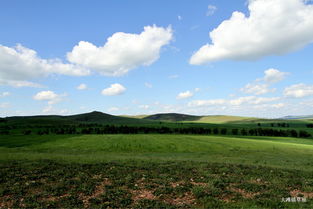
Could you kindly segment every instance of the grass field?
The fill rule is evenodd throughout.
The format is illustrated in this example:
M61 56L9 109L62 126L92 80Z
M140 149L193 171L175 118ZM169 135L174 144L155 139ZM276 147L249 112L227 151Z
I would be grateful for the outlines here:
M34 135L15 135L1 136L0 143L0 177L0 208L11 207L16 208L45 207L80 207L161 208L302 208L313 208L313 139L266 137L203 136L195 135L174 135L140 134L138 135L46 135L42 136ZM306 197L306 202L281 202L282 198L297 197Z

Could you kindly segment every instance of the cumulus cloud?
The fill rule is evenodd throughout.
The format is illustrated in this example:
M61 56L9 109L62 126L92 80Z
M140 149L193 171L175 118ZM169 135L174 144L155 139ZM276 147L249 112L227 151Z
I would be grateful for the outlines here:
M81 41L74 47L72 51L67 54L67 57L69 61L92 69L106 76L120 76L129 72L130 70L140 66L149 66L159 58L161 47L168 44L173 36L171 27L164 28L153 25L144 27L144 31L139 34L134 34L119 32L115 33L107 39L107 42L102 46L98 47L89 42Z
M282 108L286 106L284 103L279 103L275 104L272 104L271 107L279 109L280 108Z
M265 94L270 92L274 92L276 90L274 89L270 89L268 85L268 84L249 83L246 86L240 89L241 91L247 94L253 94L258 95Z
M208 5L208 9L206 15L207 16L212 16L214 14L217 9L217 7L213 5Z
M241 97L237 99L231 100L228 102L232 105L236 105L249 104L260 104L270 102L276 101L280 99L279 97L259 97L253 96L249 96L247 97Z
M39 92L35 95L33 97L34 100L44 101L48 101L49 106L50 105L60 102L64 96L66 96L65 94L61 95L63 94L57 94L52 91L42 91L40 92Z
M62 115L70 113L71 112L67 109L63 109L59 110L54 108L53 107L50 103L49 105L43 108L42 113L45 114L49 114Z
M283 80L290 73L284 72L282 72L276 69L271 68L269 69L264 71L264 76L265 77L256 79L254 82L250 83L249 83L244 87L239 90L241 91L248 94L252 94L259 95L277 91L273 87L271 90L270 86L273 84Z
M195 65L205 64L205 63L224 59L239 60L251 60L258 59L265 56L272 55L281 55L301 48L313 41L313 5L307 4L302 0L249 0L248 10L250 14L246 16L243 12L234 11L231 18L222 22L217 28L210 32L211 44L206 44L193 54L189 62Z
M186 99L192 97L194 94L190 91L184 91L186 92L182 92L177 95L176 99Z
M87 85L83 83L81 84L78 86L77 85L77 90L86 90L87 89Z
M252 105L256 105L260 104L265 103L276 101L280 99L279 97L260 97L252 96L248 96L246 97L240 97L236 99L226 100L228 99L222 99L202 100L195 100L188 103L188 106L192 107L207 106L226 105L235 106L246 105L244 104Z
M313 95L313 85L308 85L301 83L300 84L296 84L285 88L284 91L284 96L289 97L300 98Z
M0 99L2 97L6 97L10 95L10 93L8 92L4 92L0 93Z
M268 83L276 83L283 80L288 75L290 74L286 72L282 72L276 69L271 68L269 69L265 71L264 70L265 75L264 77L264 81Z
M195 100L188 103L188 106L192 107L207 106L218 105L222 105L226 104L227 100L223 99L212 99L210 100Z
M116 83L111 85L109 85L111 86L107 88L102 90L102 94L108 96L113 96L123 94L126 90L126 88L120 84Z
M64 64L61 60L57 59L43 59L38 56L36 51L29 49L19 44L12 48L6 46L0 45L0 85L8 85L18 87L22 87L26 86L31 87L40 87L40 85L27 81L33 79L40 77L46 76L50 74L59 74L75 76L80 76L89 74L89 71L84 68L78 66L74 64Z

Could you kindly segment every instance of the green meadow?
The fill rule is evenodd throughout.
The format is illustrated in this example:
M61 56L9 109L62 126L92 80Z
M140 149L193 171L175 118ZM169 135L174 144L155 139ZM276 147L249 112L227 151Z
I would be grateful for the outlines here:
M41 136L32 135L26 136L18 135L1 137L0 143L1 173L1 207L80 207L105 207L140 208L145 207L160 208L236 208L247 207L284 208L313 207L311 198L313 189L313 139L263 137L234 137L216 136L141 134L139 135L71 135L59 136L55 135ZM282 202L281 198L294 197L306 197L306 202Z
M38 130L49 126L56 127L61 124L79 125L83 121L86 126L97 126L95 122L103 124L126 124L130 126L161 127L165 126L170 128L189 127L238 128L272 127L274 129L286 129L305 130L312 134L311 129L305 126L311 121L293 120L288 122L288 127L277 127L277 123L287 122L280 120L268 120L249 118L238 118L235 122L233 117L215 116L205 123L188 121L191 117L182 116L186 121L175 120L175 122L157 119L153 120L115 117L106 122L100 114L91 114L67 117L21 118L8 119L1 127L10 129L10 134L0 136L0 208L313 208L313 137L283 137L206 134L100 134L35 134ZM32 129L32 134L22 134L26 129ZM138 125L136 120L142 120ZM172 119L172 115L165 117Z
M2 137L0 141L1 151L0 155L2 160L59 160L71 162L97 163L113 160L126 160L131 159L150 160L157 161L161 160L194 161L204 162L237 163L251 165L264 165L274 167L278 167L305 170L313 170L313 140L309 139L266 137L246 137L182 135L141 134L137 135L119 135L79 135L75 136L69 135L60 136L56 135L40 136L32 135L24 136L22 135Z

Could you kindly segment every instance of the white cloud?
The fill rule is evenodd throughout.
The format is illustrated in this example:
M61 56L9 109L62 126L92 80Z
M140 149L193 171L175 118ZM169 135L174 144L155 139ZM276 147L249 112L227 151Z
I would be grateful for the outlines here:
M8 80L1 80L0 78L0 85L6 85L18 88L23 87L30 87L37 88L41 88L45 87L43 85L28 81L24 81Z
M282 72L276 69L271 68L269 69L265 71L264 70L265 75L264 77L264 81L268 83L276 83L284 79L285 79L286 76L290 74L286 72Z
M241 91L248 94L252 94L259 95L277 91L273 88L269 88L272 84L276 83L284 79L290 73L284 72L282 72L276 69L271 68L269 69L264 71L264 76L265 77L256 79L253 83L249 83L244 87L239 90Z
M313 85L308 85L301 83L300 84L296 84L285 88L284 91L284 96L298 98L300 98L313 95Z
M206 15L207 16L212 16L214 14L217 9L217 7L213 5L208 5L208 9Z
M188 103L188 106L193 107L205 106L220 105L226 104L227 100L223 99L213 99L209 100L195 100Z
M29 49L19 44L12 48L0 45L0 85L9 85L17 87L21 87L25 86L32 87L40 87L40 85L27 81L33 79L40 77L46 76L50 74L59 74L76 76L80 76L89 74L89 71L83 68L73 64L64 64L61 60L57 59L43 59L38 56L36 51Z
M186 99L192 97L194 94L190 91L184 91L186 92L182 92L177 95L176 99Z
M47 112L48 114L52 112L53 112L53 108L52 105L49 105L43 108L45 109L41 110L43 111L41 112L46 114Z
M190 60L190 64L198 65L210 62L224 59L239 60L251 60L258 59L264 56L273 55L281 55L301 48L313 41L313 5L308 5L302 0L250 0L248 6L250 14L246 16L243 12L234 11L231 18L222 22L217 28L210 32L210 37L213 44L207 44L201 47L198 51L194 53Z
M43 108L42 113L45 114L51 114L58 115L62 115L70 113L71 112L67 109L62 109L60 110L54 109L52 105L50 103L49 105Z
M230 105L239 106L237 105L248 104L253 104L255 105L270 102L279 100L281 98L275 97L260 97L252 96L248 96L246 97L240 97L236 99L230 100L229 103Z
M77 90L86 90L87 89L87 85L83 83L81 84L78 86L77 85Z
M194 91L196 92L198 92L202 89L198 88L195 88Z
M226 100L228 99L222 99L202 100L195 100L188 103L188 106L192 107L207 106L226 105L235 106L246 105L257 105L259 104L271 102L279 100L281 98L275 97L260 97L252 96L248 96L246 97L240 97L236 99Z
M67 57L69 61L95 70L104 75L109 76L120 76L129 72L130 70L140 66L149 66L159 58L160 50L162 46L169 44L169 43L173 36L171 27L164 28L153 25L144 27L144 31L139 34L134 34L119 32L115 33L107 39L107 42L102 46L98 47L86 41L80 41L78 45L74 47L72 51L67 54Z
M119 95L125 92L126 90L126 88L120 84L116 83L111 85L109 85L111 86L107 88L102 90L102 94L108 96L112 96Z
M34 100L44 101L48 101L49 106L50 105L60 102L62 99L62 97L66 96L65 94L61 95L57 94L52 91L42 91L40 92L39 92L35 95L33 97Z
M139 105L140 110L141 109L145 109L145 110L150 108L150 106L148 105Z
M269 89L269 88L268 84L249 83L245 86L246 87L239 89L243 92L249 94L253 94L258 95L265 94L270 92L274 92L276 90L274 89Z
M286 106L284 103L276 103L278 104L274 104L270 105L274 108L278 108L276 109L282 108Z
M151 83L146 82L144 85L148 88L152 88L153 87Z
M4 92L0 93L0 99L2 97L6 97L10 95L10 93L8 92Z

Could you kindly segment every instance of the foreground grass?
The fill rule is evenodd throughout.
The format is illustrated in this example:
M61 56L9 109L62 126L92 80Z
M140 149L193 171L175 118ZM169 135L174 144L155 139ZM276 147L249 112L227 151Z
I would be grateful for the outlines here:
M250 208L313 208L313 201L309 198L313 197L313 181L312 172L283 169L276 169L259 166L249 166L220 163L182 162L162 162L154 163L146 161L121 161L106 163L85 164L73 163L59 163L52 161L38 161L32 162L20 161L16 162L12 161L1 164L0 169L0 208L21 208L115 208ZM281 199L287 197L303 197L307 197L307 202L282 202Z
M240 164L255 165L259 165L292 169L313 170L313 140L309 139L280 138L272 137L238 137L175 135L150 135L93 135L59 136L55 135L41 136L8 136L0 138L0 157L3 161L10 160L39 160L43 159L73 162L83 162L88 163L107 162L113 160L136 159L143 160L158 161L162 160L183 161L190 160L204 162L223 162Z
M0 140L0 208L136 208L313 208L313 139L262 137L199 136L185 135L148 135L74 135L68 136L47 135L43 136L31 135L27 136L15 135L3 136ZM306 197L307 202L281 202L282 198L290 197Z

